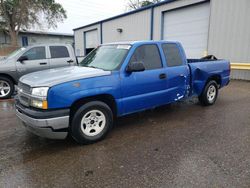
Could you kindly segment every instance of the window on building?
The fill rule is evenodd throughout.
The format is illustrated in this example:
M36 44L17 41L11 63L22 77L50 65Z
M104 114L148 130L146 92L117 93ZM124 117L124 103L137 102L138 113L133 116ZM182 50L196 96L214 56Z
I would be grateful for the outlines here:
M168 67L179 66L183 65L183 61L178 47L176 44L168 43L170 44L163 44L162 46L166 60Z
M28 37L26 36L22 36L22 45L23 47L28 46Z
M131 58L130 62L142 62L144 65L146 70L157 69L162 68L162 64L158 48L156 45L151 45L152 44L148 45L143 45L137 48Z
M29 60L33 60L46 59L46 56L45 47L34 47L32 48L23 54L24 57L25 55L28 59Z
M50 46L51 59L52 58L63 58L70 57L69 54L68 49L64 46Z

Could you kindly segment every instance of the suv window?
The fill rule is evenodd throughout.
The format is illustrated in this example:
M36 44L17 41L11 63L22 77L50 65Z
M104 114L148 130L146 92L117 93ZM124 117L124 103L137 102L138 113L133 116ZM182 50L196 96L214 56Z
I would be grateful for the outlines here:
M146 70L148 70L162 68L162 64L158 48L157 46L153 44L154 45L149 44L151 45L143 45L137 48L132 56L130 60L130 62L142 62L144 65Z
M34 47L30 49L21 56L25 56L29 59L27 60L33 60L46 59L46 56L45 47Z
M168 66L170 67L175 66L179 66L183 65L183 63L182 59L178 46L176 44L172 44L170 43L168 44L163 44L162 46L164 53L167 63Z
M67 48L64 46L50 46L51 59L52 58L64 58L69 57L69 53Z

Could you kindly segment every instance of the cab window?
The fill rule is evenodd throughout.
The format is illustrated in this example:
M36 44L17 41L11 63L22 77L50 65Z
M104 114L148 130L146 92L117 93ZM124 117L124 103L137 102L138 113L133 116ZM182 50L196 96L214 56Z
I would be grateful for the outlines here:
M179 66L183 65L183 61L181 56L180 51L177 45L172 43L168 43L170 44L163 44L162 46L166 60L168 67Z
M28 59L29 60L33 60L46 59L46 56L45 47L34 47L28 50L28 51L23 54L24 57L25 55Z
M149 70L162 68L162 64L159 52L157 45L151 44L153 45L149 44L150 45L146 44L148 45L143 45L138 47L135 51L130 60L130 64L132 62L141 62L144 64L145 70Z
M69 53L67 47L63 46L50 46L49 49L50 47L51 58L65 58L69 57Z

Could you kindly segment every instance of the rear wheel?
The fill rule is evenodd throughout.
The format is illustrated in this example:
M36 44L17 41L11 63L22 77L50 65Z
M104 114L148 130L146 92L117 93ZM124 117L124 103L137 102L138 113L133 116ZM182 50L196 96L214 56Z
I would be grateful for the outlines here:
M96 142L104 138L111 129L113 125L113 116L112 111L108 105L102 102L98 101L94 101L92 102L88 102L78 109L74 115L71 125L70 129L71 135L78 143L83 144L88 144Z
M0 76L0 99L7 99L11 97L14 92L14 83L10 79L6 77Z
M218 94L218 83L217 85L216 81L212 80L213 81L209 81L206 85L201 95L199 96L199 100L202 105L206 106L213 105L216 101Z

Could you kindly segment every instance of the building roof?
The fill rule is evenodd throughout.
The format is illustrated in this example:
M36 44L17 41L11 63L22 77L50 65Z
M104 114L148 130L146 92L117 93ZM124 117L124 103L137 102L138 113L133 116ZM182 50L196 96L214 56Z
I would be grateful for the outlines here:
M65 33L51 32L37 31L32 31L22 30L18 33L26 34L30 34L41 35L47 35L58 36L73 37L73 34Z
M160 6L164 4L170 3L175 1L179 1L177 0L165 0L148 6L147 6L131 11L121 14L118 15L113 17L109 18L99 21L86 25L73 29L73 31L85 28L86 27L92 26L93 25L100 24L100 23L108 21L121 17L132 14L145 10L150 9L154 7Z

